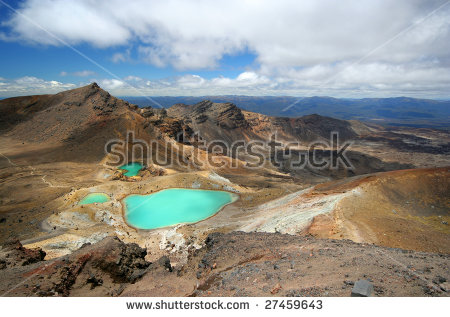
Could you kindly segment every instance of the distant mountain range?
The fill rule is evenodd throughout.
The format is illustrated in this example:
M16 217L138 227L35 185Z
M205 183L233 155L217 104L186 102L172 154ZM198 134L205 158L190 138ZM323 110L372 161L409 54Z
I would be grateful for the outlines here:
M296 117L311 114L315 114L348 120L358 120L385 125L450 129L450 100L442 100L420 99L406 97L384 98L344 99L328 97L302 97L280 96L241 96L231 95L229 96L201 96L197 97L187 96L172 97L168 96L151 97L120 97L125 100L141 107L148 106L157 107L154 101L166 108L176 104L183 104L192 105L204 100L220 103L230 102L245 110L273 116Z

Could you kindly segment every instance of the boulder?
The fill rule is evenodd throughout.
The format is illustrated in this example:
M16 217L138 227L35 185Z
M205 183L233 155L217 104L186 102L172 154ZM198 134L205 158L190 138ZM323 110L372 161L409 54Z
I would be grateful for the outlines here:
M158 264L163 267L170 272L174 271L171 265L170 260L167 256L163 256L158 260Z
M358 280L355 284L352 290L351 295L353 297L368 297L372 294L374 289L372 283L371 283L367 280Z

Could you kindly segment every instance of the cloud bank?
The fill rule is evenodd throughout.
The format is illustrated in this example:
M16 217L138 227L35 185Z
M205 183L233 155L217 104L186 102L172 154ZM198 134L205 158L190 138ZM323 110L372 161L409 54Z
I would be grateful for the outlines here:
M76 88L77 85L70 83L63 83L56 81L48 81L38 78L30 76L27 76L12 80L9 80L4 78L0 78L0 97L7 97L23 95L28 95L48 93L57 93L64 90Z

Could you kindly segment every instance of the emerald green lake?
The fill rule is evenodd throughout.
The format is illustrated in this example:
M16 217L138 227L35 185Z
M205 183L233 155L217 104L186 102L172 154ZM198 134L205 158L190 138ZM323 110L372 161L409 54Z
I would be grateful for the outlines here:
M129 195L124 199L125 211L125 217L128 223L132 226L141 229L152 229L165 227L183 223L194 223L207 218L215 214L224 206L237 200L238 196L233 193L222 191L183 189L166 189L150 195Z
M119 169L128 171L124 173L125 176L130 177L138 175L138 173L143 167L143 165L141 163L137 162L132 162L134 163L130 163L120 166Z
M90 193L81 200L79 204L83 205L86 204L99 203L103 203L109 201L109 196L103 193Z

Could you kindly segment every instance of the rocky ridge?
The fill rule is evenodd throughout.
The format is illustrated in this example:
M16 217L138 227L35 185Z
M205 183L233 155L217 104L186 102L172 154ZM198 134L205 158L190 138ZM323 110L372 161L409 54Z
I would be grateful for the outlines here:
M69 255L47 261L43 261L42 250L29 250L16 243L13 248L16 252L12 252L11 248L7 244L0 252L0 261L9 263L0 270L0 294L11 296L85 296L89 295L96 296L111 296L120 294L126 285L134 282L143 276L152 263L145 261L146 251L135 244L125 244L116 237L109 237L93 245L88 244Z

